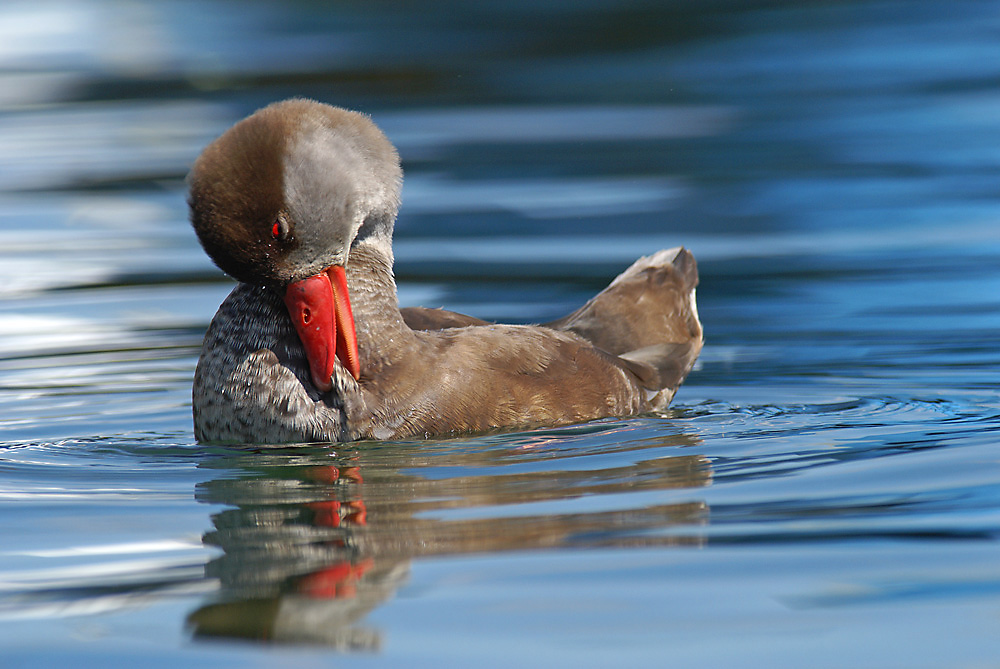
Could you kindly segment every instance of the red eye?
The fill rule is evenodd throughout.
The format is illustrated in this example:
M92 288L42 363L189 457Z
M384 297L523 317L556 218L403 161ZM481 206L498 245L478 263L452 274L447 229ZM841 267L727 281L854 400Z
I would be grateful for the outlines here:
M273 239L278 239L281 235L281 227L279 222L275 221L272 227L271 234Z

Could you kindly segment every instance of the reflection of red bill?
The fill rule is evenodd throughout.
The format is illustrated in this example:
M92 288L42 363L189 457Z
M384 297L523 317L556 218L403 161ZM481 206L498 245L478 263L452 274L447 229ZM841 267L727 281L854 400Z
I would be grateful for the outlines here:
M366 504L361 500L357 500L345 502L331 500L309 503L308 507L314 511L313 523L318 526L333 527L339 527L342 522L350 525L359 526L366 525L367 515Z
M367 558L355 564L344 561L307 575L298 581L298 590L309 596L319 598L342 598L355 596L357 591L357 582L374 564L372 558Z

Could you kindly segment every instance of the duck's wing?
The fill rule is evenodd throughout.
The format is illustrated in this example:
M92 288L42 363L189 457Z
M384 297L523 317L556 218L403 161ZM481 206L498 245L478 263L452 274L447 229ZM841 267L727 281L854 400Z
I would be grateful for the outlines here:
M574 332L591 342L595 346L622 359L648 389L668 392L652 404L665 406L692 367L702 347L703 335L696 308L695 291L698 281L697 264L692 254L682 246L661 251L638 260L614 280L610 285L576 311L563 318L544 325L554 329Z
M697 264L692 254L683 247L675 247L638 259L606 288L576 311L543 327L577 334L599 349L612 355L619 365L631 371L648 392L650 408L664 409L692 368L702 348L703 337L695 300L695 291L698 281ZM452 311L409 306L401 310L405 322L413 330L432 331L490 324L486 321Z
M419 307L407 307L399 310L407 326L414 330L430 331L479 325L488 325L487 321L455 312L442 309Z

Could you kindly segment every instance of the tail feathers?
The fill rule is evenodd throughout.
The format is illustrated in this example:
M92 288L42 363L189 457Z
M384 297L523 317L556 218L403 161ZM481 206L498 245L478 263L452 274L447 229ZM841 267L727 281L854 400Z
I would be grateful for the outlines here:
M656 393L651 393L649 401L652 409L666 408L674 394L694 365L702 347L702 340L700 339L683 343L655 345L618 355L624 366L638 377L643 387Z
M698 282L697 264L692 254L682 247L660 251L636 261L600 293L575 312L546 326L556 329L571 331L585 338L599 348L622 359L623 363L637 375L644 386L650 390L671 391L663 403L664 407L692 367L702 347L702 328L698 318L695 300L695 288Z

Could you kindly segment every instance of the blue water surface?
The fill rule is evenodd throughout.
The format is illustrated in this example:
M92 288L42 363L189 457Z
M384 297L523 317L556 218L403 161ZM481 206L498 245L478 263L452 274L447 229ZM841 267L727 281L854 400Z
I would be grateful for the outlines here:
M0 577L0 666L514 666L983 667L1000 658L1000 399L995 391L1000 359L1000 2L752 2L416 3L34 1L0 6ZM267 449L197 445L191 432L190 385L203 331L232 285L204 256L187 222L184 175L201 148L235 121L263 105L296 94L369 112L400 150L407 176L395 245L401 304L448 308L507 322L545 322L577 307L638 256L683 243L700 261L698 304L708 340L701 359L667 413L530 431L391 443L370 442Z

